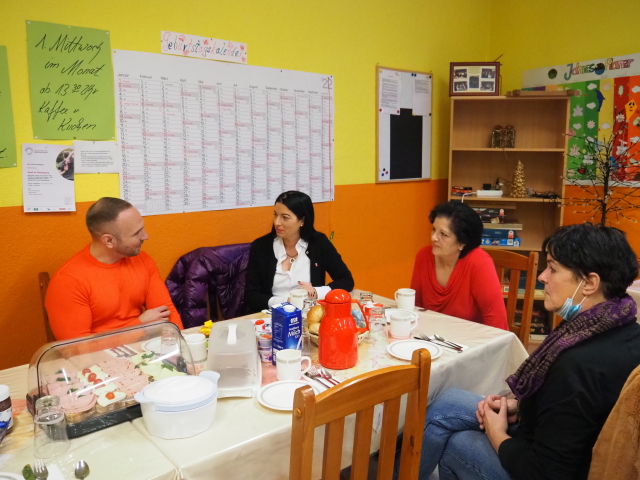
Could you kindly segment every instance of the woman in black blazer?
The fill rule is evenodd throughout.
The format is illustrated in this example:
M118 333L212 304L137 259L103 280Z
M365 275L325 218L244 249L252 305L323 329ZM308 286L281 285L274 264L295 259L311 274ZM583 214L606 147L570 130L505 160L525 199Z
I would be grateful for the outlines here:
M245 289L244 305L246 312L253 313L288 300L290 290L300 288L306 290L310 298L323 299L330 290L340 288L351 292L354 286L353 277L333 245L324 234L316 231L314 227L314 211L312 202L309 196L299 191L288 191L279 195L274 206L274 217L272 231L251 243ZM326 272L331 276L332 282L326 285Z

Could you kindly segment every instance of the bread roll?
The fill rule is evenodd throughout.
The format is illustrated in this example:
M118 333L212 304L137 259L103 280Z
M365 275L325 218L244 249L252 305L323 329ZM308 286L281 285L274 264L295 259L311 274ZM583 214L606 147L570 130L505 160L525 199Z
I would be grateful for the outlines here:
M323 305L319 304L311 308L308 313L307 318L307 324L310 326L314 324L319 324L321 321L325 313Z
M309 325L309 331L310 333L315 335L319 335L319 333L320 323L316 323Z

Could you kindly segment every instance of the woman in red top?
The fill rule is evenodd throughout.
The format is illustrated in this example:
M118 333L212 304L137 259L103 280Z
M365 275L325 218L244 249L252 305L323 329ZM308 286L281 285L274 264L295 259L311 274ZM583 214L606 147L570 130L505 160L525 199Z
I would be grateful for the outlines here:
M427 309L494 327L508 330L505 307L501 287L494 264L490 256L480 248L483 225L477 213L466 204L452 201L435 206L428 217L433 226L431 239L433 245L425 247L419 251L416 257L411 285L416 291L416 305Z

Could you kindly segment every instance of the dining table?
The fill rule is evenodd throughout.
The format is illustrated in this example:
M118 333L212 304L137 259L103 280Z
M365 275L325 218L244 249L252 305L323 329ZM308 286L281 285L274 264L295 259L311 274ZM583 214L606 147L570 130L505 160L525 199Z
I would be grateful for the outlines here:
M141 418L71 440L69 452L45 463L57 465L64 479L73 480L73 465L82 458L91 466L90 480L122 478L144 480L148 479L221 480L256 478L263 480L283 480L288 478L291 429L291 412L274 410L266 407L254 398L218 398L215 421L208 430L191 438L168 440L149 435ZM510 332L431 311L415 309L418 319L414 334L432 335L436 333L445 338L465 346L463 353L446 349L432 361L428 402L433 401L445 388L456 387L484 395L506 392L505 378L516 370L528 354L516 336ZM27 462L33 464L33 422L30 414L24 408L15 418L16 426L0 446L0 471L19 473ZM337 379L342 381L363 373L390 366L410 363L390 355L385 347L365 339L358 345L358 362L354 367L344 370L329 370ZM9 384L14 404L20 407L27 390L27 365L0 371L0 384ZM355 419L351 416L346 419L342 461L343 467L350 466ZM324 426L316 429L313 463L314 478L321 478L321 451L323 446ZM378 409L373 426L372 453L379 449L379 427L383 413ZM271 363L262 363L263 385L276 381L275 368ZM396 308L395 300L375 295L373 301L389 308ZM311 359L318 365L317 347L312 344ZM264 312L239 318L266 318ZM356 289L352 294L357 299L360 293ZM198 332L197 327L183 333ZM401 414L400 425L405 420Z

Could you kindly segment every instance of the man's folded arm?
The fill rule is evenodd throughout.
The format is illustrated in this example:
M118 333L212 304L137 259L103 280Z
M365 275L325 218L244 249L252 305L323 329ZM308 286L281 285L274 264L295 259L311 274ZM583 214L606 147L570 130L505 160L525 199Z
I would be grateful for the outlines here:
M171 313L168 319L173 323L177 325L180 329L184 328L179 314L173 303L167 288L160 275L158 267L153 260L149 257L149 263L148 267L149 271L149 287L147 297L145 301L145 308L150 309L166 305Z

